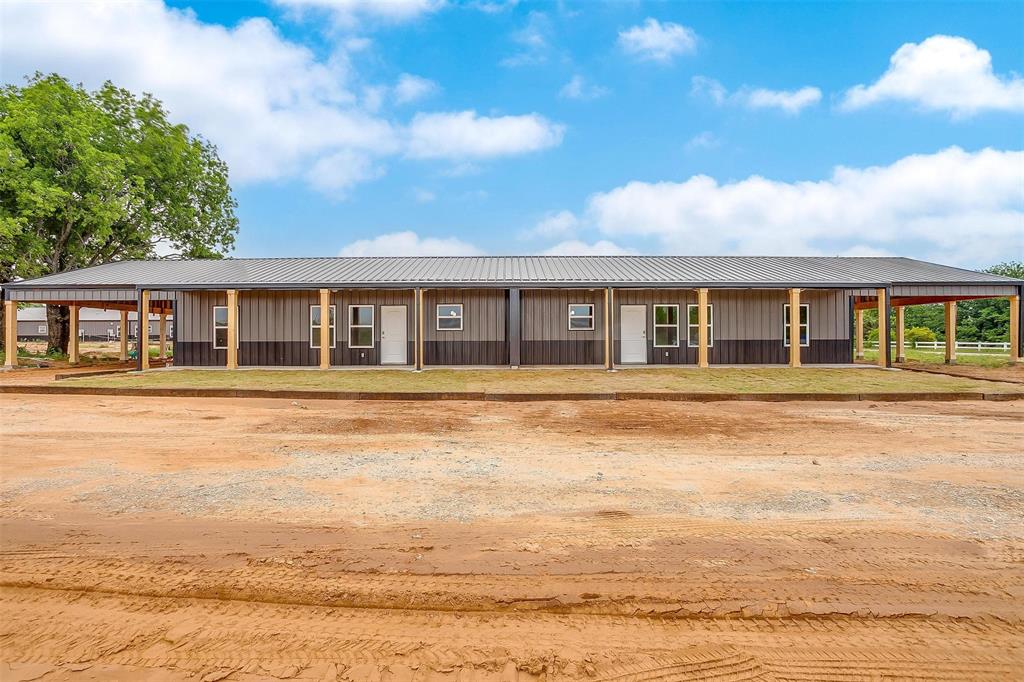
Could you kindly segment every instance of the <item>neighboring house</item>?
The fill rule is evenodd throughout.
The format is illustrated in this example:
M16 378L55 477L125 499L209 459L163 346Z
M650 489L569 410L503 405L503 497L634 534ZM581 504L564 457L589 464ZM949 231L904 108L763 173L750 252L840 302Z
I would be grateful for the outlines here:
M121 262L5 285L5 300L74 303L86 309L104 306L175 315L174 345L176 366L352 366L359 365L442 366L599 365L830 364L851 363L864 309L890 310L921 303L945 302L955 324L956 300L1004 296L1013 299L1014 353L1020 350L1020 300L1023 281L904 258L870 257L550 257L415 257L243 259ZM886 324L885 339L894 336Z
M79 312L79 339L89 341L119 340L121 332L120 310L106 310L94 308L81 308ZM45 306L29 306L18 310L17 336L19 341L31 341L46 340L48 333L48 326ZM150 314L148 326L149 338L154 339L158 338L159 331L158 327L159 315ZM138 313L129 311L129 338L136 338L138 331ZM173 320L168 318L167 326L169 338L173 338Z

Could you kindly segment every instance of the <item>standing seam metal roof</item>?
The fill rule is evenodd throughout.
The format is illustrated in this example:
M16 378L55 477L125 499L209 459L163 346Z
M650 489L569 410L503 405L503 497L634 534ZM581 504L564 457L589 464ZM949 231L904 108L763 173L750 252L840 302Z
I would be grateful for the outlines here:
M862 286L923 283L1020 284L1019 280L906 258L892 257L594 256L489 256L481 257L364 257L122 261L4 285L11 289L81 287L210 288L216 287L237 288L380 286L495 286L499 285L578 286L736 285L741 286Z

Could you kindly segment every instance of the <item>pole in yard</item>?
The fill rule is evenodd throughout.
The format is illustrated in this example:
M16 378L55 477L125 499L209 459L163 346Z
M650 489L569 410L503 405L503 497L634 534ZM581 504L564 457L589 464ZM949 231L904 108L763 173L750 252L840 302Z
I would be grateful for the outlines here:
M18 350L17 343L17 302L13 300L6 300L4 303L5 327L5 366L13 368L17 366L17 354Z
M1021 356L1020 350L1021 342L1021 303L1022 297L1019 295L1009 297L1010 310L1009 308L1009 354L1011 363L1015 363L1020 362Z
M945 364L956 364L956 336L957 314L957 301L947 301L945 304Z

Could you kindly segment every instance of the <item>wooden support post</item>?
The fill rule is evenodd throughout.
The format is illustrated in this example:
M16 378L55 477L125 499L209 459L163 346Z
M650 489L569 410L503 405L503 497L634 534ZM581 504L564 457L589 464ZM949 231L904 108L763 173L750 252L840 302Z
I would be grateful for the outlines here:
M5 327L5 367L16 367L18 363L17 358L18 349L17 344L17 302L13 300L6 300L4 303Z
M1021 330L1021 297L1018 295L1009 297L1010 310L1009 311L1009 340L1010 344L1009 355L1011 363L1015 363L1020 362L1021 358L1020 350L1021 342L1020 332Z
M128 310L120 310L120 329L119 333L120 349L119 358L121 362L128 362L128 345L129 329Z
M611 370L611 348L611 287L604 290L604 370Z
M138 365L140 370L148 370L150 366L149 359L149 332L148 328L149 322L150 292L144 289L141 293L141 302L139 307L137 332L139 361Z
M860 360L864 359L864 309L857 309L855 312L855 337L856 359Z
M69 308L69 338L68 359L70 365L79 364L79 307L72 304Z
M887 290L879 287L876 292L878 324L879 352L877 360L877 364L881 367L886 368L891 366L891 332L889 322L889 304Z
M709 290L706 288L699 288L698 294L698 367L703 368L709 368L709 357L708 318L708 307L709 303L708 298Z
M419 371L422 367L421 363L420 340L420 320L421 292L419 288L413 289L414 297L414 317L413 332L414 370Z
M790 320L789 339L790 352L789 357L789 366L795 368L801 367L800 326L800 296L801 290L797 288L789 289Z
M418 292L418 314L417 319L418 337L417 342L419 365L419 369L423 369L426 367L425 354L424 356L425 310L424 292L421 288Z
M320 369L325 370L330 368L330 356L331 352L330 345L330 295L331 293L329 289L320 289L319 294L320 316L320 361L319 365Z
M947 301L945 304L945 364L956 364L956 337L957 315L957 305L956 301Z
M895 321L895 336L896 354L895 361L898 363L904 363L906 360L905 349L905 313L904 306L897 306L895 309L896 316Z
M166 314L162 312L159 315L159 339L158 354L159 358L163 360L166 359L167 338L166 329Z
M227 334L226 367L229 369L237 369L238 365L237 360L238 338L238 294L237 290L227 290Z
M615 371L615 335L616 331L615 320L615 290L610 287L607 289L608 301L608 312L607 316L609 352L608 355L608 367L609 371Z

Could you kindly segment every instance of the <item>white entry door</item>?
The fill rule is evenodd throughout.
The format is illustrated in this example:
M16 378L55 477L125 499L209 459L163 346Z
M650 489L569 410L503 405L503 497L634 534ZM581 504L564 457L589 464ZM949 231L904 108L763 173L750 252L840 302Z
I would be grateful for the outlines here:
M643 305L623 305L620 309L620 326L621 360L622 364L647 364L646 314L647 307Z
M381 306L381 364L407 364L407 347L408 343L407 324L407 313L406 306Z

